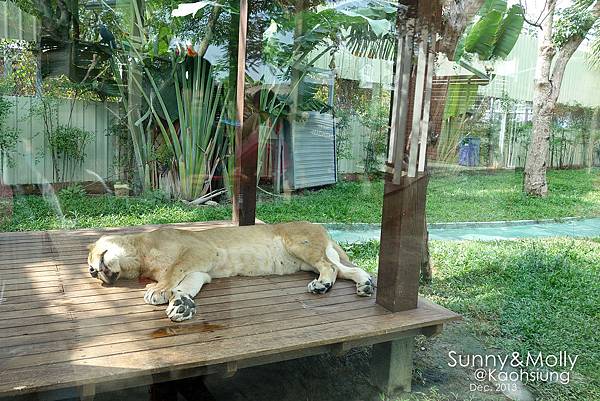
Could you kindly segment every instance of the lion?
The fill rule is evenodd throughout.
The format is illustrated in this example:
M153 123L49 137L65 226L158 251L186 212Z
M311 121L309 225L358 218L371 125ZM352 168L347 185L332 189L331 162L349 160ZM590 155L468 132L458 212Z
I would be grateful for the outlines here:
M204 284L210 283L212 279L234 276L284 275L302 271L318 272L319 276L308 284L308 292L322 294L331 289L337 278L353 280L356 284L358 296L371 296L374 291L373 280L367 272L353 264L342 248L330 238L326 230L320 225L304 222L293 222L280 224L214 228L196 232L182 229L160 228L151 232L103 236L89 246L88 265L91 276L110 286L120 279L146 278L156 282L148 285L144 297L145 302L152 305L168 304L166 314L173 321L178 322L190 319L196 314L196 306L193 300Z

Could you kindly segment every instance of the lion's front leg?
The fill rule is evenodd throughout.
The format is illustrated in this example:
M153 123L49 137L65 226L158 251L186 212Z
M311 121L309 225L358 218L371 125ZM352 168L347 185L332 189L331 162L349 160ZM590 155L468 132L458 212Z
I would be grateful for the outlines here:
M166 310L167 316L173 321L177 322L191 319L196 313L196 306L193 299L198 293L203 285L211 281L211 277L207 273L201 272L193 272L186 275L182 281L172 290L172 295L169 301L169 304Z
M190 270L189 265L184 264L176 264L167 269L165 273L161 275L157 283L150 284L146 286L146 291L144 297L145 302L152 305L158 305L167 304L172 297L174 288L182 282Z
M170 286L168 282L163 281L159 281L159 282L146 285L146 291L144 295L144 299L147 304L154 305L159 305L168 303L172 295L172 286Z

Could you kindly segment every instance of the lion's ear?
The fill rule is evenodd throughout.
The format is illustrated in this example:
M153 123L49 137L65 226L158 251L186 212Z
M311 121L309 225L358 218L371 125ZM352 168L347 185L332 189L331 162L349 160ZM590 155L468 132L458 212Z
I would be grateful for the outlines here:
M87 247L88 251L90 251L90 253L93 249L95 245L95 243L90 243L92 244L88 244Z

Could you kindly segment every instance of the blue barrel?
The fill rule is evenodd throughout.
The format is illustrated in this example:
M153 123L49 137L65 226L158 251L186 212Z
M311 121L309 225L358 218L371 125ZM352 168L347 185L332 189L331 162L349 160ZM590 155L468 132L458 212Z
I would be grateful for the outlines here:
M459 147L459 165L466 166L470 166L470 167L479 165L480 147L481 139L477 137L466 137L461 140Z

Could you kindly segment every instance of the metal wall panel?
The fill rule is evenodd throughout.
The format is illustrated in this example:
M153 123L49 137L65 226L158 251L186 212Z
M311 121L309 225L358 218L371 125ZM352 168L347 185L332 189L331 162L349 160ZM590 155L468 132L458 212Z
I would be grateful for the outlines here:
M22 184L38 184L48 182L53 182L53 167L51 155L47 148L43 132L43 121L41 116L31 113L31 109L40 101L37 97L6 97L13 105L7 124L9 129L18 129L20 133L20 139L15 157L16 162L14 167L4 166L4 183L13 185ZM115 144L114 138L108 135L109 129L117 109L116 104L79 101L73 101L64 98L59 105L59 120L61 124L66 124L71 116L71 125L94 133L93 138L86 148L86 157L82 167L75 171L73 181L92 181L97 180L96 174L104 179L112 179L114 172Z
M334 134L333 127L334 122L332 114L309 112L307 120L294 122L292 130L292 160L293 164L292 179L292 189L299 189L336 183Z

